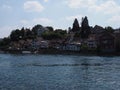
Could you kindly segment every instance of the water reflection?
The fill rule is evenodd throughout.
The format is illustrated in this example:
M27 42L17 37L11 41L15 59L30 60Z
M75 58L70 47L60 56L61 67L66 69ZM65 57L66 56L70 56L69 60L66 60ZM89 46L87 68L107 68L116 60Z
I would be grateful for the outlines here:
M83 76L82 74L83 78L84 83L83 81L84 85L84 90L89 90L90 84L89 79L88 75L89 77L89 70L90 66L93 66L91 65L90 65L90 61L86 59L87 60L83 60L81 61L83 66Z

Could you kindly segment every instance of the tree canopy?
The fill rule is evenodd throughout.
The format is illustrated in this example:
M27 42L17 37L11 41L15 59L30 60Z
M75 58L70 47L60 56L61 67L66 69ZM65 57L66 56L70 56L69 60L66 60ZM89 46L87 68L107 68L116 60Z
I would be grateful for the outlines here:
M67 33L68 32L60 29L58 29L54 31L47 31L42 34L42 37L47 40L60 39L62 39L66 37Z

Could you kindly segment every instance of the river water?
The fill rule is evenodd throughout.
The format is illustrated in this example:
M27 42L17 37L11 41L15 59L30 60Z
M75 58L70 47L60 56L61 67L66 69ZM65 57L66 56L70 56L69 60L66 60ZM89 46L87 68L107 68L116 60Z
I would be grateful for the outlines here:
M22 55L0 54L0 90L120 90L120 57L116 56L111 57L99 56L89 56L69 55Z

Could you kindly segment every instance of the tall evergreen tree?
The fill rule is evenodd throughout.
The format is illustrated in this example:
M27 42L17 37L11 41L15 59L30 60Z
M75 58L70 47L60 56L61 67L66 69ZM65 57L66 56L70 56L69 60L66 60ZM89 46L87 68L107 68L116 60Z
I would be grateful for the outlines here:
M91 33L89 23L87 17L85 15L85 18L82 18L81 28L81 32L80 35L81 33L81 38L85 39L88 38L89 34Z
M79 23L76 17L73 24L72 32L73 31L74 32L78 32L80 29Z

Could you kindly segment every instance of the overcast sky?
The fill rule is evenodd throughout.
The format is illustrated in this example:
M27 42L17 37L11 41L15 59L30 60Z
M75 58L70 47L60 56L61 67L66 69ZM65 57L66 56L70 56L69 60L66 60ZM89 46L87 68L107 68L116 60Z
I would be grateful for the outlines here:
M96 24L104 27L107 26L111 26L114 28L119 28L120 26L120 0L0 0L0 38L3 37L5 37L9 35L11 31L17 28L28 27L32 27L37 24L40 24L44 26L53 26L54 28L58 28L67 29L68 27L72 27L72 24L74 20L74 18L78 18L80 24L81 22L81 18L85 16L87 16L89 21L89 24L92 26L96 25Z

